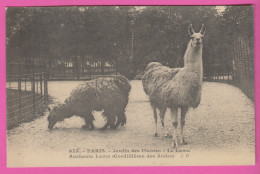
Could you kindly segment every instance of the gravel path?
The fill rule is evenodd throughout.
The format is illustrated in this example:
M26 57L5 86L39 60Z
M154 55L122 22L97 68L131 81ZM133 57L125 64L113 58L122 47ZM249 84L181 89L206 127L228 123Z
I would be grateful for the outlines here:
M31 122L22 124L17 128L7 131L7 163L9 167L21 166L19 167L42 166L106 166L115 165L117 166L150 165L229 165L254 164L254 144L255 140L254 117L254 103L243 94L239 88L223 83L205 82L203 86L201 105L196 109L191 109L187 115L185 131L186 138L189 144L180 147L179 152L167 152L171 145L171 139L163 137L161 126L159 126L160 137L153 137L153 113L148 101L148 98L143 91L141 81L136 80L131 81L132 89L130 94L130 98L126 113L127 119L127 125L116 130L110 130L102 131L98 129L91 131L86 131L81 128L85 121L78 117L73 117L57 124L52 132L47 129L47 120L48 112L43 116ZM85 153L86 150L93 149L105 149L106 153L100 153L101 155L114 154L119 155L124 153L114 153L113 150L140 150L145 149L154 152L137 152L134 154L154 155L158 156L158 151L163 155L173 153L174 157L137 159L121 158L113 158L107 159L105 156L101 158L69 158L73 151L80 150L80 154L95 155L95 153ZM55 102L63 102L66 97L68 97L72 89L77 86L80 82L70 81L65 82L49 82L49 94L53 96ZM94 124L98 128L102 127L105 122L99 112L95 112L96 119ZM171 132L170 113L167 110L166 117L166 123Z

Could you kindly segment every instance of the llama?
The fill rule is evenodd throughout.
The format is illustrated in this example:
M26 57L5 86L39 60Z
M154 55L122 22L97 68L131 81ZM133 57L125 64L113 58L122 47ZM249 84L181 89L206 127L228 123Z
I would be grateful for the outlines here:
M169 135L166 127L164 123L164 119L167 108L170 108L171 112L171 119L174 129L172 143L172 148L178 148L177 136L178 118L177 112L180 107L181 111L181 144L187 144L185 139L183 133L185 122L185 118L186 114L191 107L195 108L199 105L201 98L201 91L203 80L202 50L202 39L206 30L203 24L202 28L199 33L195 33L190 23L188 30L191 38L188 44L186 51L184 55L184 68L170 68L163 65L157 62L152 62L147 65L144 75L142 78L143 87L145 92L149 97L150 103L153 110L155 123L155 131L154 136L158 136L157 129L157 108L159 111L160 119L165 132L165 136Z
M123 126L126 122L125 109L128 102L129 94L131 87L129 80L122 76L112 76L110 77L99 78L89 81L85 82L76 87L71 93L69 97L65 101L65 103L55 106L50 112L48 119L49 124L48 127L49 129L53 129L54 125L58 122L71 117L75 115L84 118L85 122L84 128L92 130L94 127L93 121L94 117L92 113L94 111L100 111L104 110L102 114L106 119L107 121L103 128L105 130L108 126L111 129L116 129L119 125Z

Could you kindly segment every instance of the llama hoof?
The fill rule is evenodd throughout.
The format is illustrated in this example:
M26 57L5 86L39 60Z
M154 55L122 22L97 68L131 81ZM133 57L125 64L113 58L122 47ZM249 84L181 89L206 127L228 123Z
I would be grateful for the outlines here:
M158 133L154 133L154 137L158 137L159 136Z
M116 130L116 126L110 126L111 131L112 130Z
M174 149L178 149L178 147L177 142L176 144L173 140L172 145L173 150Z
M89 128L87 125L83 125L82 128L86 130L90 129Z
M171 135L167 133L163 136L166 138L172 138L172 135Z
M188 144L186 140L184 138L181 142L181 145L187 145Z
M94 128L94 126L87 125L83 125L82 128L86 130L93 130Z

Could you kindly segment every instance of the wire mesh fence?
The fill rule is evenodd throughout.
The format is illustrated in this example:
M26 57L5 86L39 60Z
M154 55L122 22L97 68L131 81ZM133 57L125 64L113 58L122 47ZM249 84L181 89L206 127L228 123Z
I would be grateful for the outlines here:
M237 86L242 89L245 94L254 101L254 52L253 41L252 37L248 37L244 35L237 35L234 40L233 59L233 67L234 81Z
M47 104L48 96L47 78L46 65L39 63L7 63L6 89L6 93L7 99L6 98L7 110L7 128L11 128L15 126L24 121L29 120L36 117L40 112L43 112L43 110Z
M254 100L254 36L245 30L239 30L231 34L233 35L232 39L228 45L228 39L224 39L230 37L228 34L223 33L223 42L226 43L226 48L222 48L221 53L217 52L216 56L225 57L224 60L230 60L226 62L214 62L214 56L210 55L211 61L204 64L204 79L208 81L218 81L227 82L237 86L251 99ZM208 58L210 57L205 57Z

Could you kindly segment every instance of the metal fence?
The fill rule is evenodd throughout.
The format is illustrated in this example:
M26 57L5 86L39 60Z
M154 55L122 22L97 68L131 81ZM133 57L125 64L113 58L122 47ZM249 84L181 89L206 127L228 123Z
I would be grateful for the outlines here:
M110 65L102 65L100 61L92 62L93 63L88 62L88 60L79 61L75 61L76 59L75 60L63 61L53 64L49 64L49 80L90 80L95 78L98 76L112 75L116 75L117 71L115 67Z
M204 79L208 81L220 81L230 83L240 88L248 97L254 101L254 42L253 35L249 35L248 33L244 32L238 32L240 33L235 33L232 42L230 46L231 49L227 49L226 51L222 51L222 54L218 56L224 56L228 57L229 62L225 64L217 63L212 63L204 64Z
M233 51L233 67L234 81L237 86L250 98L254 101L254 55L253 36L249 37L244 35L238 35L234 38Z
M8 63L6 69L7 69L6 74L7 72L6 79L6 93L7 97L6 101L7 105L7 128L11 128L26 120L30 120L36 116L46 105L47 107L48 94L46 66L45 64L37 63L33 63Z
M205 64L204 67L204 79L208 81L229 81L233 80L233 73L232 68L230 68L226 65L228 64Z

